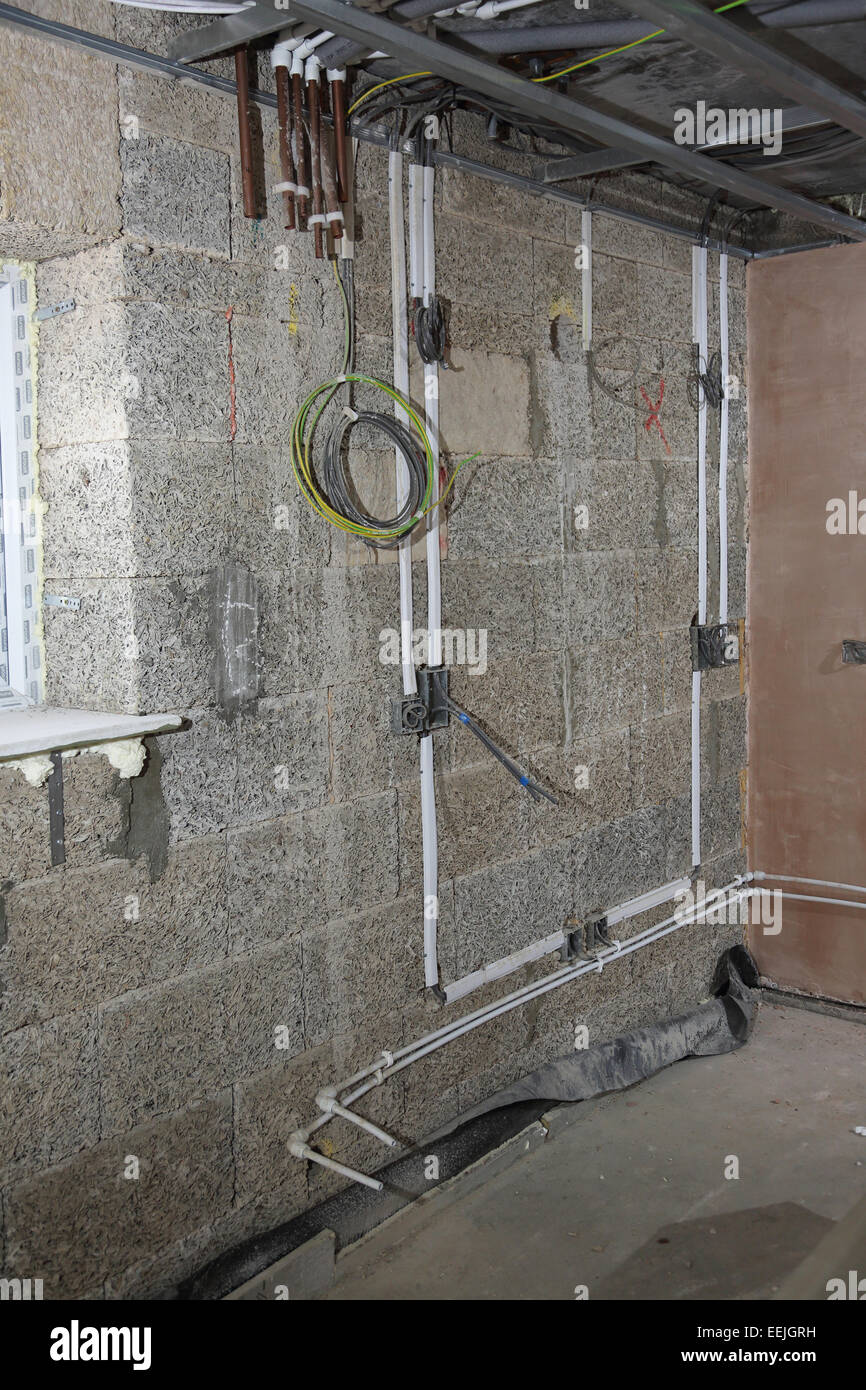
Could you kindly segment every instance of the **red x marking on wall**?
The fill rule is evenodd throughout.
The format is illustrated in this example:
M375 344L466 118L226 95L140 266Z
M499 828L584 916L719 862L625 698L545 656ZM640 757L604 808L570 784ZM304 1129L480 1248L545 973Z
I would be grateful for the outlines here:
M645 431L649 432L654 421L669 456L671 451L659 417L664 395L664 379L660 377L660 384L658 401L654 404L651 400L645 389L641 387L641 393L650 413L644 424Z

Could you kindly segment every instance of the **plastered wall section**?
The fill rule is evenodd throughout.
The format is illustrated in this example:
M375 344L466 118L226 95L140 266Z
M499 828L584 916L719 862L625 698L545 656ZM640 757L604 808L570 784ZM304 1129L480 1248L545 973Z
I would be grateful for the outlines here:
M315 1090L467 1009L442 1009L423 989L418 749L387 731L400 669L382 661L383 635L399 621L396 567L350 546L304 508L287 468L287 431L299 399L339 364L341 323L330 267L314 261L310 239L284 232L275 198L260 222L243 222L231 100L101 64L77 104L98 111L112 92L112 138L76 194L45 210L40 226L104 215L87 247L40 261L42 302L73 295L79 308L42 328L40 410L46 577L83 600L79 612L46 615L48 697L57 703L186 714L185 731L151 741L146 773L122 783L100 759L75 759L66 772L67 865L50 869L46 794L4 774L0 807L4 1273L44 1278L46 1296L153 1297L228 1247L319 1202L343 1182L288 1157L286 1137L314 1112ZM437 280L449 314L453 369L442 376L442 443L448 462L479 449L456 486L443 561L444 624L486 636L486 668L453 667L454 694L560 801L536 808L462 728L436 737L444 981L689 869L689 624L697 601L695 423L686 388L691 318L689 244L613 219L594 219L594 314L598 372L616 400L589 382L580 343L579 215L449 170L437 178ZM595 1042L705 998L718 952L741 932L692 928L492 1023L407 1070L369 1098L365 1113L408 1142L572 1044L580 1022ZM703 829L706 882L724 883L741 867L744 700L736 669L704 680ZM386 154L362 147L357 172L358 366L387 378L391 368ZM731 338L742 394L731 410L730 513L731 613L743 613L746 377L742 277L732 263ZM372 1170L385 1156L377 1142L337 1123L325 1133L337 1157ZM273 114L262 113L267 185L277 179ZM664 441L645 422L664 377ZM372 480L383 459L362 440L355 462ZM416 617L425 622L424 564L415 564ZM456 134L474 154L479 132L459 121ZM512 977L506 989L551 969L549 960ZM717 458L717 423L710 422L710 473ZM500 984L472 997L470 1007L505 991Z

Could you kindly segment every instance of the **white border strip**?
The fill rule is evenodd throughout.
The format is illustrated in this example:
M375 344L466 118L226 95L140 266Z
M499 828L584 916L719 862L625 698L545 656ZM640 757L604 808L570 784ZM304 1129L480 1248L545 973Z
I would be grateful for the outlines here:
M446 1004L462 998L484 985L513 973L523 966L558 950L566 944L567 936L565 930L560 930L443 987ZM690 889L691 879L684 877L661 886L609 910L604 914L607 924L611 926L669 901Z

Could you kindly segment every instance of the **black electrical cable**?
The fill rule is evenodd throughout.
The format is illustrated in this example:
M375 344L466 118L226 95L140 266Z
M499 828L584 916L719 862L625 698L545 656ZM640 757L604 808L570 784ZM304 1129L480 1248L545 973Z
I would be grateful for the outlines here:
M417 301L413 309L412 330L418 350L424 364L438 363L447 370L445 358L446 342L446 328L444 314L440 300L434 295L427 306Z
M696 345L693 347L694 365L687 379L687 388L689 401L696 410L704 401L713 409L720 409L724 394L724 387L721 368L721 354L717 351L712 354L707 363L701 358Z
M557 799L545 789L530 779L495 743L476 721L450 698L446 695L445 699L448 706L455 714L460 722L478 737L482 743L502 764L521 785L525 787L534 801L544 798L554 805L558 805Z
M427 461L420 445L408 427L393 417L380 412L368 411L344 411L327 438L322 455L322 478L326 495L332 507L356 524L385 531L399 529L422 509L427 483ZM397 514L390 518L380 518L367 511L355 499L354 490L344 464L344 445L348 431L356 424L367 425L384 433L403 456L407 466L409 483L406 500ZM380 541L364 538L364 543L375 549L393 549L424 519L420 515L414 526L407 529L398 540Z

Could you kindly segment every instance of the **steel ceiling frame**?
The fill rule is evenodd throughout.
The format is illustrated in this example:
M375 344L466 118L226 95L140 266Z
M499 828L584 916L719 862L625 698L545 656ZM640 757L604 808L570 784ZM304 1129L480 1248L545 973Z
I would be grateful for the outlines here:
M402 26L382 14L366 11L340 0L291 0L291 19L312 22L333 33L382 51L417 71L423 69L486 96L525 117L537 119L579 137L586 137L617 151L632 150L641 161L655 163L768 208L786 212L810 224L858 240L866 240L866 223L837 209L700 154L581 103L455 47ZM289 17L288 11L259 0L255 7L179 37L171 46L171 55L184 62L214 51L215 42L225 48L286 28ZM810 95L809 106L822 109Z

